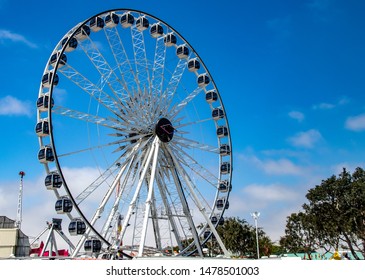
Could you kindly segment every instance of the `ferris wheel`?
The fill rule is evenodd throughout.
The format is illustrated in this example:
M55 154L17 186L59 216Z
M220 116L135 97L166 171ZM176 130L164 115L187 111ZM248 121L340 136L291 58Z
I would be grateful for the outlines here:
M227 252L215 228L224 221L223 215L229 204L232 176L232 147L227 115L219 92L212 77L201 58L189 43L171 26L154 16L137 10L116 9L97 14L78 24L64 35L54 49L46 65L41 81L37 102L37 122L35 130L39 140L38 160L46 167L45 188L55 193L55 209L58 215L66 215L70 221L68 230L75 243L73 257L85 253L99 253L115 248L122 249L128 255L146 256L158 252L188 256L194 254L203 255L203 246L214 234L223 253Z

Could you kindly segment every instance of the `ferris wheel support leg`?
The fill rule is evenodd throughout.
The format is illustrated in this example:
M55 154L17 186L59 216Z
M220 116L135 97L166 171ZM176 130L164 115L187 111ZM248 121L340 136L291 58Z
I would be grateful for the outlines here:
M158 137L156 137L153 142L152 147L148 152L147 159L144 166L140 177L133 197L129 205L128 211L126 216L122 227L122 231L120 235L120 240L122 240L131 217L132 213L134 210L136 206L136 202L138 198L140 190L141 190L142 184L145 178L150 162L151 162L154 149L153 150L154 144L158 141Z
M142 257L144 247L146 238L147 227L148 223L148 218L150 214L151 206L152 202L153 190L155 178L157 164L159 148L159 141L155 141L153 149L154 149L154 156L152 165L151 176L148 188L148 195L145 204L146 204L144 216L144 217L141 240L139 248L138 257Z
M173 173L173 176L179 197L182 204L183 210L183 212L187 219L190 228L193 235L195 245L197 249L200 256L204 257L199 238L195 225L193 221L185 195L183 191L183 186L182 188L181 180L179 179L177 174L178 172L182 174L180 171L175 169ZM172 165L178 168L175 163L174 160L173 156L170 149L167 149L171 156L172 164Z
M166 192L167 186L162 183L161 178L157 178L156 182L163 201L163 202L166 212L169 222L169 227L171 226L170 234L171 236L171 232L173 232L176 241L180 250L182 250L182 244L178 234L178 231L177 226L174 219L173 220L172 212L169 205ZM172 240L172 238L170 237L171 242ZM171 243L171 248L173 247Z
M217 232L214 225L212 223L205 211L205 209L200 202L198 197L195 192L191 181L189 177L179 163L169 147L167 147L168 150L170 154L175 165L184 178L187 184L197 206L198 206L199 210L205 219L209 227L216 238L218 243L222 250L225 256L226 257L230 257L230 255Z

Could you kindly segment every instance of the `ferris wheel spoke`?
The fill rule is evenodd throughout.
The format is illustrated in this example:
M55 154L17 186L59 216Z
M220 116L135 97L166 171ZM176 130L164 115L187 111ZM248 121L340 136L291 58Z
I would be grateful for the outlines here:
M202 91L202 88L198 87L197 87L183 100L179 103L174 106L171 111L172 111L172 115L175 116L179 114L196 96Z
M123 108L120 104L116 99L105 92L98 86L93 83L88 79L71 66L67 64L58 71L61 73L69 80L84 91L87 94L101 104L108 110L114 113L119 112Z
M105 118L78 111L61 106L54 106L52 110L52 113L75 119L86 122L107 127L113 129L115 129L121 132L125 130L126 126L123 126L121 122L115 119L109 117Z
M150 74L148 70L148 61L147 61L145 45L143 32L140 32L134 24L131 28L131 33L133 45L135 65L136 69L137 83L139 86L139 90L141 91L150 90Z
M103 144L90 147L73 151L65 153L60 154L56 155L60 158L63 157L71 156L77 154L83 153L95 150L97 150L108 147L108 146L112 146L118 144L114 142L110 142L110 143Z
M95 43L94 43L90 37L87 37L87 39L82 41L80 45L81 48L92 63L93 65L100 74L102 84L104 84L108 86L111 92L113 92L117 98L121 101L123 101L127 99L129 95L128 94L123 87L121 81L116 74L113 68L111 67L102 54Z
M168 104L164 107L166 111L171 105L173 99L176 93L176 91L179 85L184 73L185 69L186 69L187 61L186 59L179 59L178 63L166 88L162 96L163 98L163 103ZM197 90L198 89L194 90L197 91ZM166 113L166 112L167 111L163 112Z
M193 158L182 149L181 149L177 147L173 147L174 152L178 155L179 155L178 159L180 163L193 172L208 183L208 184L216 189L219 181L219 178L216 176Z
M201 143L197 141L176 135L174 137L177 143L176 144L188 149L189 148L199 149L199 150L212 153L219 154L219 148L207 144Z
M118 69L121 75L121 80L124 88L128 95L132 96L134 92L138 92L137 87L132 86L135 82L136 79L134 70L132 72L132 67L126 51L124 47L123 42L120 37L117 27L104 28L105 34L109 44L111 50L118 67Z

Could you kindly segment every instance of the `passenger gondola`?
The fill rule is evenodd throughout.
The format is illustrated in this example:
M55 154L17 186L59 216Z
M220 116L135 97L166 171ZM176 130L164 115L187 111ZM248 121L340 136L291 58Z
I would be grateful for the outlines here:
M147 18L145 17L139 17L136 21L136 27L139 31L143 31L147 29L149 26L149 22Z
M210 79L208 75L206 74L200 74L197 79L198 86L200 87L204 87L208 85L210 83Z
M56 66L57 60L59 60L58 67L59 68L64 67L62 66L66 65L67 61L67 56L63 53L60 58L60 52L56 52L58 53L55 53L51 56L50 61L51 66L54 67Z
M109 28L117 26L119 22L119 16L116 14L112 12L113 13L111 13L106 16L104 20L105 22L105 26Z
M224 117L224 113L222 109L218 108L214 108L212 112L212 116L214 120L216 120L220 119Z
M100 240L93 238L91 239L87 239L84 244L84 248L85 252L92 253L99 253L101 250L102 245Z
M45 179L45 185L48 190L52 190L59 189L62 185L62 181L61 177L58 173L57 171L53 171L48 174Z
M49 123L47 119L41 119L36 125L35 130L37 135L41 137L50 135L49 134Z
M44 163L53 162L55 158L54 157L53 151L51 147L49 146L44 146L39 150L38 155L38 160L42 163Z
M231 172L231 168L230 163L226 162L223 162L221 165L220 169L222 174L227 174Z
M194 59L190 59L188 62L188 69L190 72L194 72L200 69L200 63L195 57Z
M231 154L230 146L227 144L221 144L220 147L220 155L222 156L226 156Z
M85 233L86 231L86 225L84 221L79 218L76 218L71 221L68 228L70 235L74 236L79 235L81 235Z
M168 47L170 47L176 45L177 40L176 35L172 34L174 33L169 33L164 36L164 44Z
M156 23L151 26L150 33L152 37L157 38L163 35L164 31L162 25L158 23Z
M123 28L127 28L132 26L134 22L134 16L132 14L128 13L125 13L121 16L120 21L120 22Z
M219 216L212 216L211 219L212 224L214 225L218 223L218 225L223 225L224 223L224 218L225 217L221 216L217 215Z
M88 25L84 25L78 29L75 33L74 36L77 40L81 41L86 39L90 34L91 33L90 28Z
M206 100L208 103L212 103L218 100L218 95L216 91L212 90L208 91L207 91L205 96Z
M228 130L226 126L219 126L217 129L217 135L219 138L226 137L228 134Z
M189 48L184 45L181 45L177 47L176 52L177 56L181 59L185 59L188 58L189 54Z
M48 110L49 106L50 105L51 107L52 108L54 104L54 101L52 97L51 101L51 105L50 103L49 105L49 95L47 94L43 94L45 95L41 95L37 100L37 107L39 111L44 112Z
M230 191L230 187L231 188L228 181L227 180L223 180L225 181L222 181L219 183L218 190L223 193Z
M224 207L226 202L226 198L219 198L216 202L216 206L218 210L223 210Z
M67 44L64 50L66 52L70 52L74 51L77 47L78 43L76 38L74 37L72 37ZM64 47L68 39L68 37L67 37L63 39L61 43L62 45L62 47Z
M206 239L210 237L211 235L211 231L207 230L204 232L204 239Z
M98 17L93 17L90 21L89 23L90 27L93 32L97 32L104 28L105 22L104 24L104 20L100 17L96 16Z
M70 213L72 211L73 207L72 201L68 197L64 196L57 200L55 205L55 209L58 214Z
M46 88L49 88L51 86L52 80L53 72L47 72L47 73L43 75L42 80L42 86ZM58 76L56 72L53 81L53 86L57 86L59 81L59 77Z

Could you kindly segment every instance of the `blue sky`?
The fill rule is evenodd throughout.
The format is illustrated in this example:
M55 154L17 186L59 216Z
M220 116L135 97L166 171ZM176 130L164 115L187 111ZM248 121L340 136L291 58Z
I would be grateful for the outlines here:
M38 1L34 4L28 1L0 0L0 58L1 62L0 119L1 136L0 171L0 215L6 215L15 219L19 181L18 171L24 170L26 174L24 183L23 228L26 234L33 236L40 232L48 219L53 216L54 199L43 187L44 169L37 161L38 141L34 131L36 120L36 102L41 76L52 50L65 33L78 23L102 11L119 8L137 9L156 16L169 24L187 39L204 61L213 77L222 97L229 119L234 155L233 188L230 198L230 207L225 215L242 217L253 224L250 212L257 211L261 212L259 223L274 241L284 234L285 220L289 214L300 209L305 200L307 190L334 174L338 174L344 166L352 172L356 166L364 167L365 159L365 46L364 21L365 1L315 0L271 0L183 1L93 1Z

